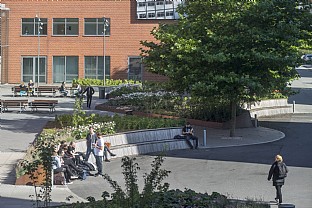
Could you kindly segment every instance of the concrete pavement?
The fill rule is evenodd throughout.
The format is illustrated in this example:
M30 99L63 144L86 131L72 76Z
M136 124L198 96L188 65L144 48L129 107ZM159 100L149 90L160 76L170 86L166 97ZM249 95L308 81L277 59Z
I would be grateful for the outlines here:
M34 187L18 186L13 185L15 177L15 172L14 167L17 161L22 159L28 146L35 138L47 121L53 119L55 114L49 114L45 109L37 113L33 113L29 110L23 113L19 113L14 110L11 112L5 112L0 115L1 128L0 133L1 142L0 151L0 207L33 207L33 201L30 196L34 194ZM165 168L173 172L167 180L175 188L179 188L183 190L186 187L191 188L197 191L205 192L218 191L224 194L223 190L228 190L228 196L243 199L249 197L265 200L269 200L274 197L268 195L262 196L263 192L255 192L250 196L250 191L241 189L236 189L238 182L232 181L218 186L212 186L211 184L216 184L220 180L228 179L227 174L233 172L234 164L230 165L226 162L216 161L202 160L168 157L164 165ZM282 139L285 135L279 131L267 128L261 127L257 128L252 128L236 129L237 138L228 138L229 130L206 129L207 133L207 145L199 150L180 150L185 154L200 154L214 148L230 147L268 143ZM52 204L57 204L70 203L78 201L86 201L86 197L93 196L99 200L103 191L111 191L107 183L101 178L88 177L85 181L76 180L73 184L66 186L57 186L53 188L52 195ZM121 174L121 159L117 158L111 162L104 164L104 170L116 180L123 184L123 177ZM73 98L58 98L59 104L56 110L56 114L67 113L72 111L74 100ZM11 85L0 85L0 99L12 99ZM142 162L141 167L142 172L149 170L149 166L152 156L138 156L138 161ZM267 166L262 167L256 166L254 171L259 171L259 174L264 174L263 170L267 171ZM103 100L99 100L97 94L93 101L92 107L103 102ZM100 113L102 114L110 112L101 112L94 110L86 110L87 113ZM204 131L201 127L195 130L200 134ZM200 135L199 134L201 144L205 143ZM141 189L144 181L139 180ZM209 184L216 189L211 191ZM48 96L40 99L51 99ZM248 166L241 167L248 170ZM225 169L219 170L220 166ZM226 165L219 164L221 163L227 163ZM183 169L187 172L182 173ZM34 99L32 96L29 100Z

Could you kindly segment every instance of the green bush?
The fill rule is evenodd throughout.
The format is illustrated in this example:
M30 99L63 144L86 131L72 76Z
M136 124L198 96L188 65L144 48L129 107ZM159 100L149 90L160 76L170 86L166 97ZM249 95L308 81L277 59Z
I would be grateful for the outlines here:
M89 125L93 125L96 123L100 124L101 123L107 123L114 122L114 129L109 130L108 128L101 129L101 133L106 134L111 134L115 132L121 132L138 130L147 129L166 128L171 127L180 127L185 123L185 119L168 119L164 118L144 117L131 115L127 115L121 116L117 114L113 116L93 114L89 115L90 116L84 115L82 117L84 125L75 126L72 122L74 115L68 114L57 115L56 120L61 126L66 127L71 127L70 130L73 134L77 133L78 137L74 135L71 135L78 139L83 137L87 132ZM85 133L81 132L82 129ZM108 126L111 128L111 125Z
M210 195L206 193L198 193L189 189L182 191L178 189L174 190L169 190L169 183L161 183L171 172L161 168L164 161L164 156L157 156L151 164L152 168L150 173L144 173L144 186L141 193L139 191L137 173L140 169L139 165L136 162L136 158L124 157L122 159L122 165L124 178L125 190L122 189L120 185L109 176L106 173L103 178L108 182L113 189L113 193L111 194L111 199L108 199L110 196L108 192L104 191L102 195L103 200L96 201L92 196L88 197L89 203L77 203L65 206L72 208L83 208L87 207L92 208L100 207L105 208L167 208L182 207L189 208L193 207L202 208L221 208L225 207L238 208L268 208L271 206L265 203L254 202L250 200L246 201L242 201L229 199L225 196L216 192L214 192Z
M104 84L103 80L98 79L94 79L85 78L81 79L74 79L72 83L73 86L77 86L75 85L79 84L83 86L90 86L88 85L95 86L103 86ZM119 79L115 80L111 79L106 79L105 82L106 85L104 86L117 86L123 84L140 84L140 82L139 81L129 80L123 80Z

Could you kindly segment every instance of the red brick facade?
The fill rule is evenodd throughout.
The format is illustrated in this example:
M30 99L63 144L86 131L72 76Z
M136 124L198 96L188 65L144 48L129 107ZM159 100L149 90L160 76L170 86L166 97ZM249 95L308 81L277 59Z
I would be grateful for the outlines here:
M46 83L53 83L52 64L53 56L79 56L79 77L84 78L84 56L103 56L103 37L95 36L84 36L84 18L101 18L104 16L110 19L110 36L106 36L106 56L110 56L111 60L110 69L110 74L112 79L128 79L128 56L139 56L140 40L154 40L150 33L151 29L159 24L159 20L136 20L136 0L39 0L3 0L0 2L10 9L9 16L8 57L2 57L3 62L7 60L7 66L2 65L1 83L20 83L22 78L22 56L37 56L38 52L38 36L22 36L21 32L22 18L35 18L36 14L43 18L47 18L47 36L40 36L40 56L46 56ZM52 36L52 18L79 18L79 36ZM143 79L164 79L161 77L157 76L144 72ZM7 32L3 27L1 33Z

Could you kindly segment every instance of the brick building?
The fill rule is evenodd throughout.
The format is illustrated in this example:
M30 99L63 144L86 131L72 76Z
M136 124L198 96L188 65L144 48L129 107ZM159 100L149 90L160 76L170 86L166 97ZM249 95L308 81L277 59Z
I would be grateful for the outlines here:
M103 79L103 77L115 79L156 80L164 78L145 72L140 61L140 40L153 40L150 31L161 21L171 21L176 18L176 8L182 0L136 0L17 0L0 0L1 4L1 83L14 83L27 82L32 79L37 82L39 77L40 83L59 83L63 81L69 83L75 78L92 78Z

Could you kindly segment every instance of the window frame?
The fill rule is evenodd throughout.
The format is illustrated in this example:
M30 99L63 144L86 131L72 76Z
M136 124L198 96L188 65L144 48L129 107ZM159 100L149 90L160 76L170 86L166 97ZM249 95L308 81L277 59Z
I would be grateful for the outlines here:
M111 34L111 20L110 18L102 17L100 18L84 18L84 36L104 36L104 32L103 34L104 28L104 18L106 22L107 20L107 24L105 28L105 36L110 36ZM91 32L88 32L88 34L86 34L87 25L91 25L94 24L95 31ZM86 22L86 20L91 20L94 19L95 21L94 23L90 22Z
M38 18L35 17L36 18L21 18L21 36L38 36ZM47 36L47 31L48 19L46 18L39 18L42 21L39 21L43 24L41 25L42 29L40 31L39 35L42 36ZM27 29L27 25L28 26L31 28L28 30ZM27 24L26 20L30 20ZM34 30L33 31L31 34L30 30ZM28 32L29 33L25 32L28 31Z
M53 83L60 83L64 81L67 82L72 82L72 80L77 79L79 76L79 56L76 56L72 55L74 56L52 56L52 70L53 76L52 74L53 79ZM63 65L59 65L63 71L60 71L62 72L58 74L64 74L64 77L61 77L61 79L56 79L56 70L57 64L56 66L55 62L60 60L62 61L61 59L65 60L63 61ZM76 65L76 74L70 73L69 69L68 68L68 62L70 62L69 58L72 58L76 60L78 62L74 65ZM56 60L56 58L61 58L58 60ZM72 79L67 79L70 78ZM59 81L56 81L57 80Z
M29 82L29 80L33 80L36 84L38 81L38 73L37 75L38 69L38 56L21 56L21 80L24 82ZM45 56L39 56L39 71L39 83L46 83L47 77L47 57ZM25 62L27 59L32 61L31 72L32 73L25 73ZM29 79L24 79L25 77L29 77Z
M79 36L79 18L53 18L52 21L52 36ZM74 32L74 34L68 34L72 27L73 27L74 31L76 29L76 33ZM59 33L55 33L59 30L63 31L62 30L63 28L64 34ZM75 21L70 21L72 20L77 20ZM63 22L60 20L64 20ZM55 21L58 20L60 21Z
M84 78L101 79L103 79L104 75L104 63L103 56L84 56ZM110 79L111 58L110 56L109 56L105 56L105 66L106 64L105 71L105 75L106 79ZM87 63L92 63L87 61L87 58L94 59L95 59L95 70L96 74L91 74L87 73ZM89 67L92 68L92 67L93 66ZM91 71L93 70L88 70Z

